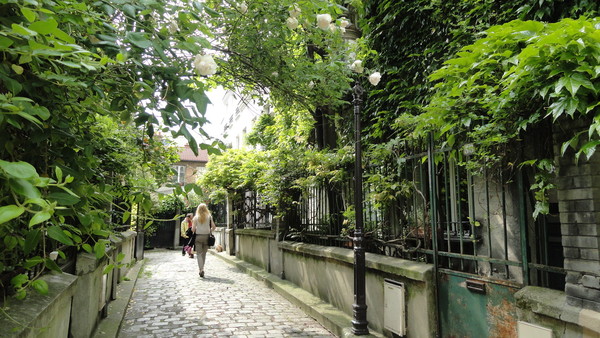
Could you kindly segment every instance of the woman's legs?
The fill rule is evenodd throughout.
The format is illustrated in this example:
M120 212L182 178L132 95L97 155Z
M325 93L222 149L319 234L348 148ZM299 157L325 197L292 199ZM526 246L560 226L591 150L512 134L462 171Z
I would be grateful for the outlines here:
M196 235L196 249L197 259L200 275L202 278L204 275L204 267L206 258L206 254L208 249L208 235Z
M189 258L194 258L194 253L196 245L195 246L196 236L194 233L191 237L190 242L191 250L189 254Z

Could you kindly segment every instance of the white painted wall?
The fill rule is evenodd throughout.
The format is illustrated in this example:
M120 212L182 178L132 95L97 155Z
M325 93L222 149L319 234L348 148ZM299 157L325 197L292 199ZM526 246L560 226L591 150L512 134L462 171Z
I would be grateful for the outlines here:
M259 116L264 113L269 111L268 107L260 106L257 101L247 97L244 97L239 94L232 91L226 91L222 98L223 116L221 123L223 130L223 139L226 145L234 149L240 149L246 147L245 137L252 129Z

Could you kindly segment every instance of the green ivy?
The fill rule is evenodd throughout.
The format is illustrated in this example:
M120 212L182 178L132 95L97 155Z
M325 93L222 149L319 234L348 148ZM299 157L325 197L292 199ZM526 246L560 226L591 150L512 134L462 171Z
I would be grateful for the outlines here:
M477 140L473 161L482 164L494 163L502 159L506 161L516 160L505 150L508 144L514 144L522 135L547 119L557 125L568 119L579 119L585 129L563 144L560 155L564 155L569 148L574 148L576 160L583 154L588 160L594 153L600 141L600 131L597 118L600 95L600 88L597 84L600 73L600 50L599 19L575 19L564 19L556 23L545 24L537 21L513 21L503 25L490 28L483 38L462 49L455 58L448 60L444 67L432 74L431 79L437 81L436 92L424 113L416 118L414 135L432 132L451 146ZM538 174L532 189L537 191L536 196L538 203L534 214L547 213L545 193L552 186L548 184L548 175ZM524 164L536 164L540 158L524 158ZM538 167L546 173L553 173L553 166Z
M61 245L73 246L102 257L114 224L129 224L133 206L148 210L151 206L150 192L172 175L170 164L176 160L176 149L157 133L163 124L175 130L174 134L188 136L190 143L196 143L187 130L202 125L207 99L202 90L202 79L190 77L190 58L181 58L181 46L175 42L186 34L167 35L171 11L178 11L178 6L163 6L157 2L112 2L16 1L0 0L0 130L0 237L0 274L16 277L12 283L19 297L25 297L28 285L41 292L46 289L20 272L22 268L43 273L43 269L60 270L47 254ZM194 110L183 106L183 101L195 103ZM111 203L119 218L110 217ZM205 24L196 19L197 26ZM1 285L4 291L10 285Z

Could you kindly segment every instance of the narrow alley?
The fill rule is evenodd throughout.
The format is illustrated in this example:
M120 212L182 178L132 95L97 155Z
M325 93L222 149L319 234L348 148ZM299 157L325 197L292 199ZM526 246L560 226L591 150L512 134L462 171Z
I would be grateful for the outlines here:
M316 321L263 283L242 272L236 267L208 253L205 278L199 278L196 260L181 255L181 251L160 249L145 252L145 263L138 278L118 337L296 337L335 337Z

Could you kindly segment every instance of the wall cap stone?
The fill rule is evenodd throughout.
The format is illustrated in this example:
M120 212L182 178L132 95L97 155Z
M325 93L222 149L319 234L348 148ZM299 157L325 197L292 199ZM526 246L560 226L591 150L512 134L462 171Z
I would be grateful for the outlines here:
M515 293L515 298L517 301L517 307L521 309L529 310L537 314L553 318L568 323L574 324L600 334L600 312L569 305L567 302L565 292L541 287L531 286L527 286Z
M137 236L137 232L132 230L127 230L119 233L121 234L119 235L123 236L124 239L127 239L131 237L135 237Z
M71 297L74 292L74 287L78 277L67 273L57 274L50 273L39 278L47 282L49 291L47 295L42 295L30 289L28 295L25 299L20 301L10 297L10 304L1 304L9 307L10 316L20 323L26 326L21 328L17 323L6 318L6 316L0 316L0 327L3 327L0 331L0 337L17 337L38 336L33 330L37 330L40 324L38 320L50 307L60 297Z
M95 254L91 253L84 252L80 252L77 256L76 261L76 274L80 276L91 272L95 270L108 259L105 255L99 259L96 258ZM108 247L105 251L105 253L110 252Z
M433 264L422 263L391 257L369 253L365 254L365 265L367 268L381 271L419 281L429 281L433 276ZM278 244L279 248L285 251L311 255L317 257L323 257L340 261L349 264L354 264L354 253L352 249L333 247L327 247L318 245L294 242L289 242L283 241Z
M129 238L137 236L137 232L131 230L128 230L120 232L111 235L110 238L111 242L117 246L124 241L127 241Z
M251 229L235 229L235 234L238 235L253 236L258 237L275 238L276 231L272 230Z

